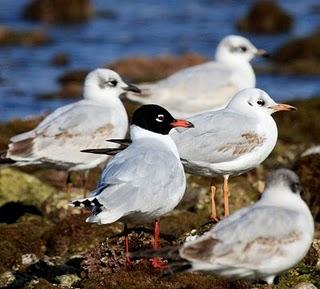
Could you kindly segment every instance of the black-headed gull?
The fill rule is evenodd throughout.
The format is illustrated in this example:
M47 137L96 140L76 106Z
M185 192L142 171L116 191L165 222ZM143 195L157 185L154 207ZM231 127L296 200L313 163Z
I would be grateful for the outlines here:
M98 148L104 146L106 137L125 137L128 127L128 119L126 111L120 99L120 95L128 91L134 91L138 93L140 90L135 86L126 84L117 73L111 70L99 68L89 73L85 79L83 99L74 103L59 108L50 114L34 129L25 133L12 137L7 151L4 157L15 161L15 165L19 166L32 165L41 165L63 169L70 171L87 170L93 168L106 161L109 156L84 154L79 151L85 148Z
M301 261L308 251L312 242L314 230L314 222L310 210L300 196L301 189L298 177L293 171L286 169L275 170L267 179L265 189L260 200L250 207L244 208L234 213L220 222L212 229L197 239L185 243L180 247L163 249L157 252L143 252L136 254L143 257L154 256L160 256L169 259L168 274L186 271L199 271L212 273L225 278L248 279L261 279L272 285L274 277L291 268Z
M215 60L181 70L168 77L156 83L141 85L142 97L131 93L127 93L129 99L143 104L150 103L155 103L164 107L176 115L184 117L191 114L210 110L216 108L220 108L227 104L232 96L242 89L255 87L256 83L256 77L250 62L255 56L263 55L267 54L263 49L258 49L247 39L241 36L235 35L229 35L221 40L216 50Z
M72 204L77 207L88 207L92 209L92 214L86 221L90 223L109 224L118 221L133 224L139 224L155 222L154 248L158 248L159 224L159 218L172 210L177 206L184 194L186 185L186 179L176 146L169 134L171 129L177 127L189 128L194 126L190 122L183 120L177 120L165 109L156 105L146 105L141 107L134 112L130 129L132 142L129 146L114 157L106 166L102 174L96 190L92 192L92 197L73 201ZM157 267L157 261L153 264ZM128 240L126 235L126 245Z

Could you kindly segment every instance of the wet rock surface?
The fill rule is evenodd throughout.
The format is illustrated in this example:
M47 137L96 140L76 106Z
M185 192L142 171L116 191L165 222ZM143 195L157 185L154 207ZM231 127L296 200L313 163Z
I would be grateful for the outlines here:
M248 13L248 14L238 21L237 26L241 31L245 31L260 34L271 34L285 32L290 30L292 26L293 22L293 18L278 5L276 1L265 0L261 1L256 1L251 8Z
M90 0L31 0L26 6L21 16L26 19L31 20L39 21L49 23L76 23L83 22L88 20L92 17L94 13L94 9L92 4Z

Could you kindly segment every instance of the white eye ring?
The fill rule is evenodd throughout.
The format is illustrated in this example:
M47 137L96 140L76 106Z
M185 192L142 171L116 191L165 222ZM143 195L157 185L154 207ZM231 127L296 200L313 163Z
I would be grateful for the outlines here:
M164 115L163 114L159 114L156 119L156 121L161 122L163 122L164 118Z

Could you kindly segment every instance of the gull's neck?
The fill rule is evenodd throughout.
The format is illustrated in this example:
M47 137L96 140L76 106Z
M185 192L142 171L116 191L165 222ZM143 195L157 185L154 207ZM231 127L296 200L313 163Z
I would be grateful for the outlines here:
M275 185L269 188L265 189L260 200L257 204L261 205L274 206L283 207L289 209L298 210L305 209L306 206L304 202L301 198L300 195L293 193L288 186L283 185L279 184L280 185Z
M170 136L152 132L152 131L147 130L135 125L131 125L130 128L130 134L132 141L133 142L142 140L147 139L151 139L161 143L171 151L172 151L177 158L180 159L178 151L176 145Z
M95 102L99 102L101 105L105 105L110 106L112 105L116 106L121 105L122 107L122 103L120 99L118 94L105 92L101 89L94 86L86 85L85 85L84 89L83 98L87 100Z

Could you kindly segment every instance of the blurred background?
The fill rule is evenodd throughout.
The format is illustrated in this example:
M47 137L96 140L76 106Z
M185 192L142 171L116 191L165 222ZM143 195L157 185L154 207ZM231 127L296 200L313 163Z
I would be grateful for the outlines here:
M214 57L215 48L221 38L229 34L240 34L248 38L258 47L268 50L273 56L268 60L254 60L254 66L257 74L257 86L267 91L278 101L315 97L320 95L319 75L320 71L320 0L293 1L289 0L273 1L217 0L176 0L156 1L144 0L136 1L124 0L120 1L110 0L14 0L0 0L0 121L37 115L50 111L81 96L82 82L86 72L97 67L108 66L117 70L129 80L136 82L156 80L172 73L176 69L202 62Z

